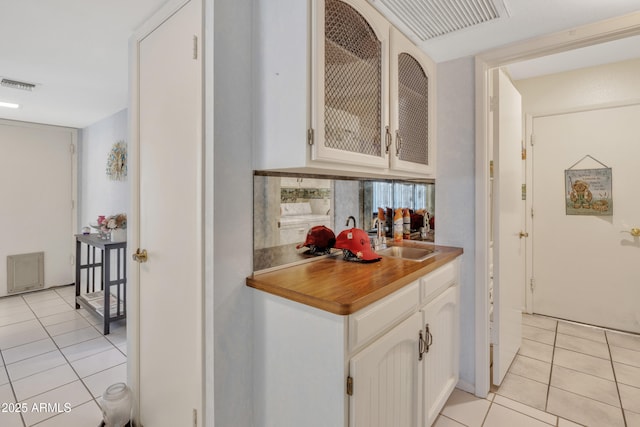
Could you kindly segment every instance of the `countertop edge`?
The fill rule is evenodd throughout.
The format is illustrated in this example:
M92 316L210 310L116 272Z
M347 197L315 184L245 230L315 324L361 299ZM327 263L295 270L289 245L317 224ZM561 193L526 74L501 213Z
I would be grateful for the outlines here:
M253 275L246 278L246 286L275 295L338 315L350 315L385 297L407 285L454 260L463 254L463 248L435 246L440 250L439 254L422 263L418 268L400 276L387 284L363 295L348 301L338 301L334 299L320 298L310 294L297 291L266 280L261 280L262 275ZM279 271L284 271L301 267L299 266L290 266ZM401 261L405 263L416 263L413 261ZM333 260L337 262L345 262L341 260Z

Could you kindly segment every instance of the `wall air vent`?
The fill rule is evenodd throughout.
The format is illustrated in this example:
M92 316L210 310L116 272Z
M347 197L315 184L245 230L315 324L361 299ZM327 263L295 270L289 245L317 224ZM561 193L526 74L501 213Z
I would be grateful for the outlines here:
M3 77L0 81L0 86L17 89L31 91L35 88L36 85L32 83L25 82L4 78Z
M416 41L422 42L495 19L509 16L509 12L503 0L368 0L375 7L402 30L411 32L408 36Z

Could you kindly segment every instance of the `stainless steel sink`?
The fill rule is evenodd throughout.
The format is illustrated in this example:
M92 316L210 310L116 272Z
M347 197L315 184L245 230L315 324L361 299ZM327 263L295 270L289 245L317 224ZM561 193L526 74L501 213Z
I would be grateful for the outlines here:
M404 246L391 246L384 249L378 250L377 254L381 255L409 260L414 261L422 261L434 255L438 252L432 248L424 248Z

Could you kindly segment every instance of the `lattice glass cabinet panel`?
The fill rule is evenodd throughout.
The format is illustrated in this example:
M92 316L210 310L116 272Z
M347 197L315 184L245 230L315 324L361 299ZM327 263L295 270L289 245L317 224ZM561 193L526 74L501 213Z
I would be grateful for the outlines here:
M380 157L384 157L382 141L382 87L383 77L382 44L365 18L351 6L339 0L325 0L325 52L324 118L325 134L324 145L328 148Z

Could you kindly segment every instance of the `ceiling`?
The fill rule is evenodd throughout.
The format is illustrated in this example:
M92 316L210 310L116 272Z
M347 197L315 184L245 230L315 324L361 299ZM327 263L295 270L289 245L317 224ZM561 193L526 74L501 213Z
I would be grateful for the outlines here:
M128 41L134 30L168 0L111 0L107 2L94 0L0 0L0 77L37 84L34 90L28 91L0 87L0 101L16 102L22 106L17 109L0 108L0 118L83 128L127 107L128 97ZM640 0L502 0L510 15L421 42L420 46L438 63L475 54L498 47L622 15L640 10ZM593 50L587 48L570 52L570 57L559 55L510 67L513 78L523 78L559 71L578 65L582 67L640 56L640 41L635 38L618 45L602 46ZM378 0L368 0L375 5Z

